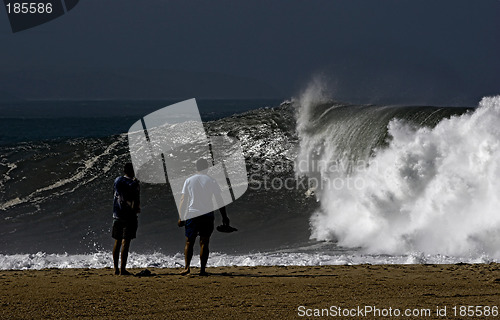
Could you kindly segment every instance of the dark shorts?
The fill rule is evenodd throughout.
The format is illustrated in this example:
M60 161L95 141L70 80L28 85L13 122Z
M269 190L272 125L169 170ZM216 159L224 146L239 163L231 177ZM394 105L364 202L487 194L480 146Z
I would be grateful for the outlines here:
M117 240L128 239L132 239L136 238L136 234L138 226L138 221L136 220L129 220L125 221L125 220L114 219L113 221L112 232L112 237Z
M215 213L211 212L204 215L190 219L186 220L185 229L185 236L191 240L194 240L198 235L201 237L210 237L214 229L214 214Z

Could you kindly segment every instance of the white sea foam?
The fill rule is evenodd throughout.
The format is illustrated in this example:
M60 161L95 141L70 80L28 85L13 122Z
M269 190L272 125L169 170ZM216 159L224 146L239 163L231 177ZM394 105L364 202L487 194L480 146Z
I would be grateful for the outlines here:
M378 151L368 159L368 166L351 173L324 170L319 173L326 183L324 188L315 192L322 206L311 218L312 238L320 240L337 240L338 245L349 248L361 248L368 253L400 255L415 251L435 255L471 256L500 258L500 128L500 96L483 98L476 111L442 120L435 128L415 127L401 120L392 120L387 128L391 138L388 146ZM316 159L326 162L342 161L343 155L336 154L336 142L344 138L338 127L312 134L304 129L316 119L311 119L309 110L313 108L311 94L316 91L310 88L301 102L297 126L301 140L301 158L319 150L322 154L315 154ZM332 185L332 181L338 182L343 181L361 181L356 186L339 188ZM319 140L322 144L320 149L312 147Z
M231 255L213 252L210 257L208 267L235 266L311 266L334 265L379 264L421 264L425 263L440 264L452 264L461 262L468 263L482 263L499 262L486 256L472 257L455 257L439 255L427 255L420 253L396 256L384 255L367 255L352 253L341 254L278 252L270 253L260 253L241 255ZM113 266L111 252L101 252L90 254L73 255L63 254L49 254L40 252L35 254L28 254L0 255L0 270L38 270L46 268L56 268L60 269L71 268L104 268ZM176 268L184 266L184 254L166 255L161 253L145 254L140 254L132 252L129 257L128 268ZM192 266L199 266L199 258L195 256L192 262Z
M64 195L73 192L77 189L99 178L100 175L105 173L110 170L112 166L116 161L118 157L114 156L102 168L97 170L101 171L99 175L91 171L96 170L95 168L101 158L110 156L116 148L126 137L124 134L118 136L118 139L109 145L103 152L84 161L81 168L73 175L67 178L59 180L47 186L38 189L26 196L22 198L17 197L6 201L4 203L0 203L0 210L3 211L20 204L29 202L36 203L47 200L47 195L43 196L42 194L47 191L60 190L60 191L51 193L48 197L55 197ZM7 174L18 167L14 164L9 166L9 171L7 172L5 180L10 179ZM78 182L74 187L66 189L60 188L75 182Z

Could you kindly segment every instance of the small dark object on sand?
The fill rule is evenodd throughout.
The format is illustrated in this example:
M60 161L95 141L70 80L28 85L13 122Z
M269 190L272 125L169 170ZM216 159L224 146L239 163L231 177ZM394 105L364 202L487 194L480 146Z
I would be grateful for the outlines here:
M157 274L151 273L148 269L144 269L146 270L143 270L135 275L137 277L147 277L154 276Z

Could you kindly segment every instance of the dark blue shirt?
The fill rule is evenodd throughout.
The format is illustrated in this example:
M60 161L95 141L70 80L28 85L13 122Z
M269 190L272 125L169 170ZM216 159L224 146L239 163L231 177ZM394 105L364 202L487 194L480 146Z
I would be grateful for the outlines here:
M138 180L134 178L132 179L124 176L115 178L114 187L113 219L127 220L136 219L137 215L140 211L140 185Z

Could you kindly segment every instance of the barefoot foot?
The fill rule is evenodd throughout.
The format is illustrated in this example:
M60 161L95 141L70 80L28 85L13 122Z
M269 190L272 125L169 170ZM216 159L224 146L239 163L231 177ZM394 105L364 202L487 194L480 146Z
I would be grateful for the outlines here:
M190 273L190 269L188 268L183 270L180 272L180 275L184 276L189 274Z

